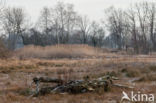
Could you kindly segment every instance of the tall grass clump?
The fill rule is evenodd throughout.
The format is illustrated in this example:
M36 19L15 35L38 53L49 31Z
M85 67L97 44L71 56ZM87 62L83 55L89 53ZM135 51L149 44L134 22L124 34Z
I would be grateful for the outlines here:
M48 46L44 47L38 46L30 45L28 46L23 47L25 48L20 49L15 52L15 56L16 56L20 58L42 58L46 59L59 58L78 58L91 56L95 56L99 53L100 49L99 48L95 48L87 45L60 45Z

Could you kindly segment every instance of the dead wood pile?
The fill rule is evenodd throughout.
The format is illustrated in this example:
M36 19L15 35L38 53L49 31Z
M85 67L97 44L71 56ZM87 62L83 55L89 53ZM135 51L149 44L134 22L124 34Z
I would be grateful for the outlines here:
M93 92L100 88L104 90L103 91L107 92L110 88L112 86L116 86L121 87L128 88L128 87L121 85L117 85L113 83L113 80L118 80L118 78L113 77L109 76L105 76L103 77L99 77L101 78L91 80L87 79L83 80L73 80L66 82L64 82L64 80L54 78L44 77L38 77L40 78L35 77L33 80L33 81L36 85L36 89L35 96L42 95L44 95L48 93L70 93L74 94L81 93L89 92ZM40 84L43 83L53 83L57 84L57 85L42 87L40 89Z

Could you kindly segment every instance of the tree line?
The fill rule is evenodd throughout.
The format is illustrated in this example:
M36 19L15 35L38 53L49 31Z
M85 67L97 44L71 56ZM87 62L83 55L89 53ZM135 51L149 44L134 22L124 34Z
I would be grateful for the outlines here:
M22 38L24 45L29 45L31 44L43 46L49 45L62 44L86 44L91 45L97 47L104 47L115 48L121 50L131 48L133 47L134 53L144 53L146 54L153 51L156 51L156 10L155 3L149 2L145 2L137 3L132 5L126 9L111 7L105 10L103 20L99 22L95 21L91 21L88 17L84 15L80 15L74 8L74 4L67 4L63 2L58 2L55 6L50 8L44 7L41 12L38 21L34 24L30 23L28 16L22 8L4 8L1 12L1 18L0 16L2 28L4 32L1 37L9 49L15 49L14 45L19 36ZM17 36L10 36L15 35Z

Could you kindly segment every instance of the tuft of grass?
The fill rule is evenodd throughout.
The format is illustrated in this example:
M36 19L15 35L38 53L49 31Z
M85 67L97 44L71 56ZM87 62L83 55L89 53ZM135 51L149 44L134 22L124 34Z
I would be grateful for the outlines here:
M126 74L127 77L138 77L140 75L139 72L135 71L131 70L133 71L128 71Z
M154 65L153 65L149 67L150 70L154 72L156 72L156 66Z
M127 73L129 71L125 68L124 68L120 71L123 73Z
M121 71L121 73L125 73L125 76L132 78L132 77L136 77L140 76L140 71L136 70L132 68L128 68L127 70L127 68L123 68Z
M34 93L32 91L30 88L24 88L26 89L18 90L17 93L19 93L21 95L25 96L29 96Z

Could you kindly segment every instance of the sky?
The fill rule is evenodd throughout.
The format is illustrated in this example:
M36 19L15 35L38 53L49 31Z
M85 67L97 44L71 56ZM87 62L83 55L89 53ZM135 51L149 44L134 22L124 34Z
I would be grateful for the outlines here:
M148 1L149 2L156 2L156 0L6 0L6 6L15 7L21 7L25 9L27 14L29 14L31 19L31 21L35 22L37 21L41 11L43 7L47 6L48 7L53 7L56 3L58 1L62 1L66 3L70 3L74 4L75 8L75 9L79 14L86 15L92 20L99 20L103 18L104 14L104 10L109 7L112 6L113 6L126 9L127 7L136 2Z

